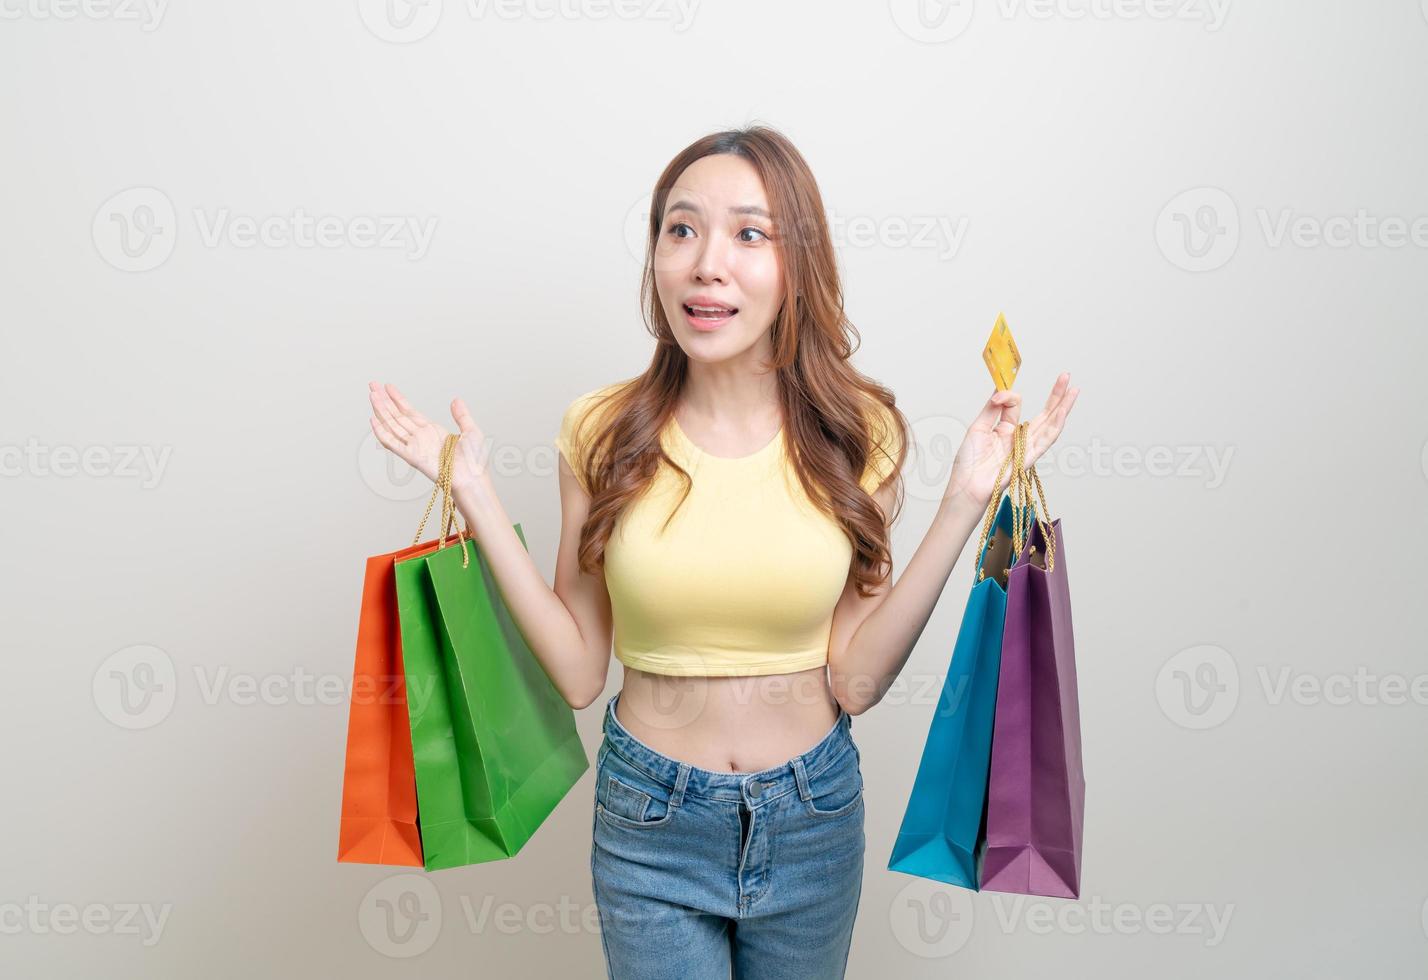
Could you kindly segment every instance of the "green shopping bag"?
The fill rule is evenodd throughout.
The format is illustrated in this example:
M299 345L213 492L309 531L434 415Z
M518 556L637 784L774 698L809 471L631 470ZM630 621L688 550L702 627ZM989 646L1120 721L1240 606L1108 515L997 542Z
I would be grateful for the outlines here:
M472 541L460 543L395 563L397 599L418 799L418 817L425 871L429 871L503 859L516 854L590 766L575 725L574 713L545 674L507 610L486 559ZM514 528L525 545L519 523Z

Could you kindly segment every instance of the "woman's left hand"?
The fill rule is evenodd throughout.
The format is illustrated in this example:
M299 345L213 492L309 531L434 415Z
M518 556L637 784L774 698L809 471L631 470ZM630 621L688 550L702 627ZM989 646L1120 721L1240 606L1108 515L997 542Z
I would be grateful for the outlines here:
M1013 390L995 391L969 427L955 457L951 475L943 500L944 504L964 504L983 511L989 504L999 470L1012 448L1014 434L1019 423L1021 396ZM1059 437L1080 389L1069 387L1070 372L1059 376L1042 411L1027 424L1025 465L1029 468ZM1010 465L1002 480L1010 479Z

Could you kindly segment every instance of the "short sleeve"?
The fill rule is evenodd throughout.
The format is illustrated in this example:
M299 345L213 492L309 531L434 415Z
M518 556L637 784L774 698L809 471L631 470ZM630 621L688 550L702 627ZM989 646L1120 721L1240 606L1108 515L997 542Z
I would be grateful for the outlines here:
M872 436L872 444L866 468L860 482L866 493L873 494L894 474L902 449L902 439L900 430L892 411L880 402L874 402L870 415L870 428Z
M568 404L562 416L558 430L553 442L559 452L563 455L574 472L583 489L589 494L592 490L585 482L585 460L590 447L600 431L606 405L602 401L605 396L613 392L619 385L610 385L581 394Z

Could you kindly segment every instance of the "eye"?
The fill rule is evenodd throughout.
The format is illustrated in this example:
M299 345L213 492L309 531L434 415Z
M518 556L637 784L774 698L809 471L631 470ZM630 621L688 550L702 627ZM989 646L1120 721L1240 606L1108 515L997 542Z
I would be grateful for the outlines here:
M679 229L684 229L693 234L692 228L683 222L674 222L666 229L666 233L678 238L684 238L690 236L674 234Z
M750 242L757 240L742 237L745 233L752 232L756 235L760 236L765 240L771 240L770 236L761 229L754 226L748 226L740 230L741 241Z

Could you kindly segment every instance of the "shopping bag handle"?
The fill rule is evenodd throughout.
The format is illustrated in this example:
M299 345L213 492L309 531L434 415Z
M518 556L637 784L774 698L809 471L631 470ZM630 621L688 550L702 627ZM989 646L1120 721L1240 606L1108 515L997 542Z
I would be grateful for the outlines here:
M439 456L438 471L433 488L413 541L413 546L419 543L438 493L442 496L442 528L439 538L438 551L444 548L454 525L458 525L460 514L454 503L451 474L460 434L447 433ZM462 568L469 567L469 554L466 549L466 540L469 536L469 527L459 522L459 540L463 555Z
M1013 515L1013 553L1019 555L1030 533L1031 514L1035 513L1047 546L1046 571L1053 572L1055 545L1053 531L1045 516L1048 511L1043 488L1033 463L1029 468L1025 464L1026 443L1029 422L1021 422L1014 432L1012 449L1001 463L981 528L977 550L978 560L976 582L981 582L986 576L981 564L984 549L991 534L1003 492L1011 494ZM1032 505L1031 495L1033 484L1042 507L1038 513ZM1002 486L1002 477L1010 465L1011 471L1005 491Z
M1022 502L1021 515L1021 533L1015 540L1018 555L1031 533L1030 515L1034 513L1046 543L1046 571L1054 571L1055 545L1053 530L1050 525L1049 510L1042 485L1034 464L1026 467L1025 460L1029 421L1018 424L1013 441L1014 468L1019 483ZM1040 511L1034 507L1031 494L1033 485L1041 505Z

